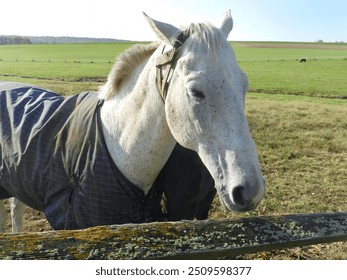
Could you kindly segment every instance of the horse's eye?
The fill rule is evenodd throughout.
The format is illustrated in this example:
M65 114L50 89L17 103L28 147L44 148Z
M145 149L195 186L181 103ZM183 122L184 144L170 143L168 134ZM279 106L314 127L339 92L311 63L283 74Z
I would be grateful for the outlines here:
M196 89L190 89L191 94L194 98L199 99L204 99L205 97L205 96L204 92Z

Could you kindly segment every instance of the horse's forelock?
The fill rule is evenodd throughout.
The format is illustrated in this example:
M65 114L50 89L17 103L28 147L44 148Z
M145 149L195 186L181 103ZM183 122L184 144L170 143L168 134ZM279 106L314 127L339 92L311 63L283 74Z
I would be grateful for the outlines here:
M191 40L189 40L190 44L202 44L206 46L206 47L210 49L214 49L218 47L219 46L221 42L225 41L225 39L222 35L218 28L217 28L210 23L206 22L208 23L193 23L187 28L186 32L190 33L189 34L189 38L191 38Z

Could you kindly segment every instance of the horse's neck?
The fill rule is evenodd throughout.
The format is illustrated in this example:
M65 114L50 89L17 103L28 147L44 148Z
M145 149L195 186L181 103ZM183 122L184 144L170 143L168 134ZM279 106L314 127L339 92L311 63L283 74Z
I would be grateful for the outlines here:
M165 114L164 105L156 88L155 82L154 65L152 68L141 65L134 73L135 77L131 79L123 86L123 90L115 96L105 102L101 110L101 117L106 144L111 155L116 165L126 178L147 193L172 152L175 142L165 120Z

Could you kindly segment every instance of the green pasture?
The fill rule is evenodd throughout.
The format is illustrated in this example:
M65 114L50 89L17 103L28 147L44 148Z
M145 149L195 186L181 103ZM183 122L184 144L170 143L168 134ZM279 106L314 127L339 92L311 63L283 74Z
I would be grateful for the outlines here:
M347 44L336 44L328 43L324 44L306 43L283 43L269 42L265 43L249 42L237 42L232 44L241 67L248 75L250 82L250 91L255 92L278 93L282 94L299 95L326 97L340 97L347 96ZM300 59L306 59L307 63L300 63Z
M38 62L45 62L49 61L54 62L66 62L70 63L77 62L106 62L113 61L116 56L127 48L134 44L132 43L101 43L99 44L55 44L21 45L0 45L0 59L11 62L15 61L22 62L31 62L34 60Z
M341 59L332 60L320 59L309 61L306 63L300 63L294 60L276 61L268 61L240 62L241 67L248 75L250 83L249 91L254 92L276 93L294 95L302 95L322 97L347 97L347 60Z
M347 44L304 44L233 42L233 46L240 65L250 78L250 92L262 92L280 94L301 95L325 97L347 97ZM134 43L104 43L102 44L77 44L55 45L26 45L0 46L0 79L5 80L38 81L46 86L53 82L53 90L57 90L63 94L71 94L82 89L81 82L88 82L91 86L90 90L95 90L95 83L101 83L105 81L107 75L111 68L116 57ZM298 63L301 58L307 59L307 63ZM61 84L65 84L65 91L61 91Z

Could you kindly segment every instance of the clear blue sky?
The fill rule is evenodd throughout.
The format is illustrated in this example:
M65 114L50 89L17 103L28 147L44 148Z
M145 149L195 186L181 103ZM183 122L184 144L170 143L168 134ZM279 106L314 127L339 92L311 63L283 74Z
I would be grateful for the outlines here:
M230 8L234 21L234 29L228 40L287 41L305 41L310 42L320 39L328 42L343 41L347 42L347 0L341 0L123 0L119 1L115 0L1 0L0 35L30 35L96 37L102 37L135 40L155 40L153 34L140 13L144 11L153 18L179 26L194 21L209 21L217 25L223 12Z

